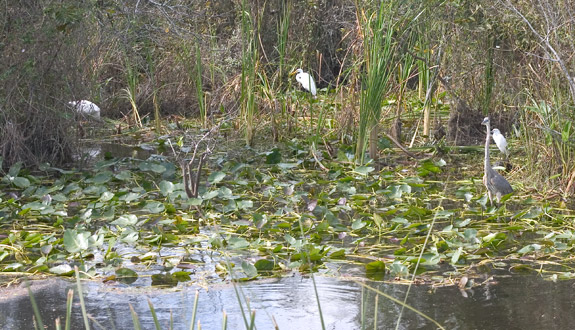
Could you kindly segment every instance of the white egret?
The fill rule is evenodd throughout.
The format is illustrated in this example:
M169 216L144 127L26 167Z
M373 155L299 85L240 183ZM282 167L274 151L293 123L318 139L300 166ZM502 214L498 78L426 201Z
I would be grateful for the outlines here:
M296 75L296 80L300 83L302 87L308 91L315 97L317 93L316 86L315 82L312 76L306 72L305 72L300 68L298 68L298 69L291 73L291 75L297 74Z
M100 109L97 105L92 102L85 100L82 100L78 101L71 101L67 103L72 106L76 112L80 113L82 115L86 116L86 115L99 119L100 117Z
M492 135L493 139L497 146L500 151L504 154L507 159L508 155L507 142L505 138L501 133L499 129L495 128L492 131Z

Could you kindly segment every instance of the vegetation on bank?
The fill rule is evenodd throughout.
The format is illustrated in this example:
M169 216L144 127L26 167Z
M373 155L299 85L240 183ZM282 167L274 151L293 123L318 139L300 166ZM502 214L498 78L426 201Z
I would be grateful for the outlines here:
M204 127L214 127L223 116L251 145L256 138L273 141L289 141L296 134L290 128L290 112L314 119L306 133L318 138L326 134L326 127L337 129L340 139L350 138L357 143L356 161L367 161L362 150L370 146L370 159L377 159L378 138L391 131L396 132L399 121L405 122L400 137L407 146L425 145L433 135L445 135L447 145L467 145L481 141L483 132L477 123L488 113L501 132L521 141L523 172L539 188L556 191L565 196L572 195L574 178L572 115L575 85L571 76L573 35L572 6L566 1L546 1L537 6L527 2L515 4L507 0L406 2L348 1L273 1L227 0L214 2L176 1L171 3L107 1L60 2L45 0L33 4L23 1L5 1L0 21L2 27L0 75L0 149L6 169L18 161L35 166L46 161L55 166L71 163L78 136L71 110L65 105L72 100L87 99L99 105L107 118L123 118L123 126L139 127L142 121L155 121L155 134L162 135L160 120L173 116L200 118ZM314 74L323 97L317 104L297 96L295 83L287 74L299 66ZM448 116L440 111L447 105Z

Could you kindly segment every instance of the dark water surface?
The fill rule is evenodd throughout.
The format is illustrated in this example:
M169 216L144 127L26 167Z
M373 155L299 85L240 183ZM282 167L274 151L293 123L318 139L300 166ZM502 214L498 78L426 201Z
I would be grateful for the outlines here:
M447 329L571 329L575 327L575 281L561 281L554 283L532 275L495 276L493 281L467 292L466 298L456 286L433 288L427 285L413 285L407 303L434 319ZM88 312L93 318L91 325L93 329L134 329L129 307L130 303L137 312L143 329L155 329L148 304L148 299L152 302L163 329L168 329L171 314L175 329L190 329L195 290L200 289L197 317L203 329L222 329L222 311L228 315L228 329L245 329L240 306L233 285L229 283L211 284L208 290L190 284L171 289L160 289L85 281L83 287ZM251 310L256 310L256 329L274 329L274 319L280 329L321 329L321 323L311 277L295 276L242 283L237 286L249 301ZM365 308L364 323L372 330L375 312L374 293L362 292L361 286L354 282L315 275L326 329L359 329L362 321L361 305L363 299ZM35 298L40 308L44 323L50 329L54 329L54 321L57 317L65 318L66 292L75 287L74 283L60 279L34 280L32 286ZM31 304L26 289L21 286L2 290L0 301L0 329L33 329ZM377 329L394 329L401 306L381 296L378 300L377 313ZM405 308L399 329L436 329L435 324ZM408 286L394 283L372 282L367 284L403 301ZM72 329L84 329L78 298L76 294L73 309Z

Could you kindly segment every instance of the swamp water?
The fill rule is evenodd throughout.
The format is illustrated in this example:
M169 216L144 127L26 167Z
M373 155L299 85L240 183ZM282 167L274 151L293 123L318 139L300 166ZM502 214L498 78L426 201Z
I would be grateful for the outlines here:
M427 285L412 285L407 303L437 321L446 329L570 329L575 323L575 293L573 281L550 282L533 275L507 275L501 274L485 284L463 293L455 286L432 288ZM228 329L245 329L242 313L233 285L229 282L211 286L208 290L191 285L181 285L174 289L156 289L135 284L143 284L140 280L132 285L105 284L95 281L83 281L83 288L87 311L92 318L92 327L97 329L96 322L104 329L134 329L129 304L135 309L143 329L155 329L148 303L148 298L154 307L162 328L167 328L172 317L175 329L189 329L196 290L200 292L196 320L200 321L202 329L222 329L222 310L228 315ZM256 310L255 324L257 329L273 329L275 321L280 329L322 329L311 277L295 275L281 278L247 282L236 285L249 301L251 310ZM375 309L374 293L363 291L360 285L352 281L316 275L315 279L318 291L326 329L360 329L362 322L361 303L363 299L365 308L364 317L367 328L373 328ZM72 282L60 279L49 279L30 282L45 325L52 329L56 317L65 318L66 292L76 286ZM33 312L27 290L21 286L17 288L4 289L0 301L0 329L33 329L32 317ZM377 305L377 329L393 329L401 309L400 305L380 296ZM405 308L399 329L436 329L434 323ZM366 284L402 301L408 286L391 282L367 282ZM84 328L77 295L73 309L72 329Z

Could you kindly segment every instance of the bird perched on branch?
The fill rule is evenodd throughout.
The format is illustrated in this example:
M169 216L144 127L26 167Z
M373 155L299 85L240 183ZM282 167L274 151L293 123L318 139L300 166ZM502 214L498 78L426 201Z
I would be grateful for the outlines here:
M495 195L498 204L502 197L513 192L513 189L507 180L491 167L489 149L491 134L489 117L485 117L481 125L486 125L487 132L485 146L484 173L483 182L487 189L489 199L491 204L493 205L493 198Z
M315 82L313 78L309 73L305 72L300 68L299 68L290 74L291 75L296 75L296 80L300 83L302 87L308 91L309 91L315 98L317 93L316 86Z
M504 154L506 159L508 158L509 154L509 152L507 148L507 142L505 138L498 128L494 128L492 131L492 135L493 139L497 146L500 151Z
M89 116L98 119L100 119L100 109L97 105L92 102L85 100L82 100L78 101L71 101L67 103L72 106L76 112L84 116Z

